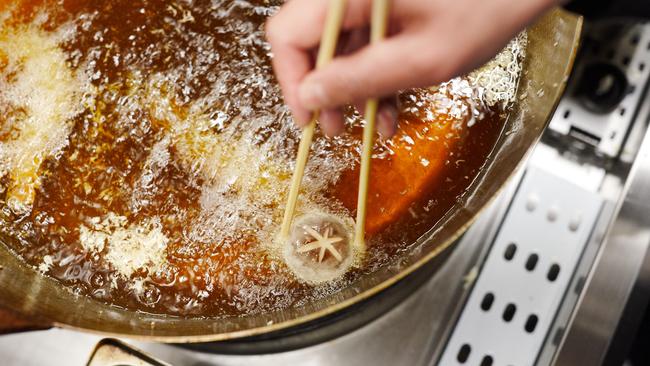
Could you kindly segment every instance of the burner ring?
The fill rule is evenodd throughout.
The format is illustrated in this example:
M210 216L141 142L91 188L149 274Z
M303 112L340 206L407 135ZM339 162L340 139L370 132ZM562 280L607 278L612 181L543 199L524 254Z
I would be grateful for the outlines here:
M598 62L587 65L584 69L579 80L576 95L579 99L585 108L595 113L604 114L612 112L630 91L630 86L627 78L625 74L620 68L613 64L605 62Z

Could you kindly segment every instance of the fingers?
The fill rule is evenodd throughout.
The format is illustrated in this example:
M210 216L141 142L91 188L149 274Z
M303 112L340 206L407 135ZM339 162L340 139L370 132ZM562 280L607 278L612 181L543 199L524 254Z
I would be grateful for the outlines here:
M304 126L310 122L312 110L323 109L320 120L324 132L328 135L336 135L343 130L343 117L338 108L351 100L362 100L391 93L397 90L422 83L421 66L415 64L412 52L415 39L402 34L379 44L363 47L367 42L372 0L350 0L343 24L343 29L353 29L341 39L339 50L343 55L321 70L312 71L314 62L313 52L319 44L329 0L291 0L267 23L267 36L273 51L273 65L286 102L293 114L298 125ZM377 129L383 135L387 137L394 135L397 111L394 107L382 106L378 112Z
M381 136L385 138L389 138L393 136L396 132L397 128L397 124L398 112L397 107L394 103L390 102L382 102L379 107L377 118L377 123L376 125L377 131Z
M312 67L312 63L310 55L294 48L283 45L279 45L274 50L276 54L272 61L276 75L284 96L284 101L293 113L294 119L299 126L303 127L308 124L311 118L311 111L303 107L298 96L298 87L305 74L307 74Z
M385 138L389 138L395 135L397 129L398 109L396 102L396 98L388 98L381 101L377 112L376 121L376 128L378 133ZM342 110L338 108L330 108L322 110L319 121L322 131L329 137L340 135L345 130L344 115ZM365 116L365 107L360 104L355 108Z
M343 33L339 38L337 56L351 54L366 46L370 40L369 27L363 27L365 28L356 29Z
M286 3L278 13L268 21L266 29L267 38L271 46L273 54L273 66L287 105L291 110L298 125L303 126L309 123L311 112L300 103L298 96L298 87L303 78L313 67L312 51L318 46L321 37L329 0L293 0ZM371 0L354 0L347 3L348 8L343 23L343 28L348 29L368 23Z
M321 128L326 135L330 137L336 136L342 133L344 129L344 120L343 113L338 109L323 109L320 114L320 119L319 121Z
M430 48L425 40L406 34L401 34L380 43L368 46L353 54L336 58L332 63L322 69L313 71L305 77L298 89L298 98L303 108L310 109L326 108L338 106L352 100L364 100L370 97L379 97L391 94L398 90L429 84L432 85L445 80L453 76L453 71L444 63L435 61L442 59L432 52L441 48Z
M397 130L398 114L398 103L396 95L391 97L385 98L380 101L376 117L376 131L384 138L390 138L395 135ZM354 103L355 108L364 119L366 116L366 101Z
M267 22L267 36L273 47L276 42L285 43L301 49L310 49L316 47L320 42L327 12L329 0L291 0L286 3L279 12ZM369 23L372 0L351 0L346 3L346 10L342 26L344 30L361 26Z

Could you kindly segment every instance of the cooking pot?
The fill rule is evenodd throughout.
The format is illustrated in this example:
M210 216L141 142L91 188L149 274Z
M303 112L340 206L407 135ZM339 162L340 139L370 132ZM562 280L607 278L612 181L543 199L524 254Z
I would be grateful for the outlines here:
M112 306L85 296L75 295L60 283L27 266L4 245L0 244L0 307L7 310L0 313L0 329L11 330L54 326L100 333L107 336L136 338L141 340L178 343L208 342L241 339L267 339L300 334L301 330L322 326L329 330L320 340L365 323L400 301L444 264L444 260L460 236L504 185L540 137L562 94L576 55L582 24L581 18L563 10L553 9L528 29L528 45L516 101L501 135L484 168L469 188L468 193L432 228L391 264L360 278L348 286L329 296L305 305L261 314L223 318L183 317L152 314ZM334 326L340 318L352 313L363 314L346 327Z

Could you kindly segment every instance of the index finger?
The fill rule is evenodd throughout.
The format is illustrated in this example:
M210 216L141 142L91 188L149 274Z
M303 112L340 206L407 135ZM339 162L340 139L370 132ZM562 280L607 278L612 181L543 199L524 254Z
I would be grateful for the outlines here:
M286 103L292 111L298 124L302 126L306 125L310 119L311 112L302 106L298 97L298 87L305 76L313 67L313 61L311 55L312 50L317 47L321 38L329 0L292 0L283 6L279 12L268 21L266 30L268 39L273 53L273 65L278 81L283 92ZM343 28L348 29L368 22L368 13L372 0L350 0L347 5L346 13L343 22Z
M276 43L285 43L301 49L312 49L319 45L330 0L290 0L267 23L267 36L272 45ZM346 30L369 23L372 0L347 0L346 9L341 29Z

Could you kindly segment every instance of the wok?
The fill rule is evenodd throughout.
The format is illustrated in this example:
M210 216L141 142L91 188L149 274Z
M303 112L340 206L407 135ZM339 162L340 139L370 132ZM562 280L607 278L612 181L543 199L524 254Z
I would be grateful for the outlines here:
M556 9L549 12L528 29L528 46L516 102L499 139L485 166L463 200L455 206L428 232L412 245L412 249L374 273L363 276L349 286L330 296L303 306L255 315L214 319L194 317L178 317L145 313L116 307L82 296L75 295L57 281L42 275L22 262L4 245L0 245L0 308L7 309L12 316L4 316L0 311L0 330L31 326L54 326L96 332L110 336L134 338L151 341L182 343L231 340L245 337L258 336L303 326L320 319L333 319L344 310L381 299L380 294L391 296L393 285L419 269L420 277L428 278L444 262L444 258L459 237L503 186L536 143L550 118L562 94L576 54L583 19L562 10ZM405 293L411 292L418 280L411 278ZM13 314L23 319L30 319L28 323L16 323ZM399 301L398 295L392 302Z

